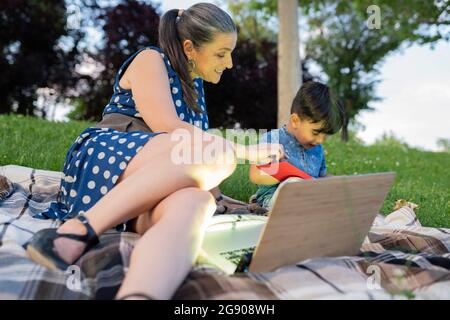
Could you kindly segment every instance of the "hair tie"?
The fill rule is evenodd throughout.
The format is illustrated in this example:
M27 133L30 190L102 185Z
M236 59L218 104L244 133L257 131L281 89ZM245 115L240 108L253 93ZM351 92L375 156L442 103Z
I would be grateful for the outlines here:
M183 9L179 9L178 12L177 16L175 20L176 23L178 23L181 17L181 14L182 16L184 10Z

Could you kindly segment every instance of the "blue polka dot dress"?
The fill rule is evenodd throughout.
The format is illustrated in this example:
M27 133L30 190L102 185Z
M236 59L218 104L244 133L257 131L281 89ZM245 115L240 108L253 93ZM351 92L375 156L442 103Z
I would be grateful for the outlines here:
M46 211L34 215L34 218L67 220L87 211L116 185L118 179L128 165L130 161L143 147L149 140L160 133L152 133L140 131L122 132L109 128L101 128L91 127L84 130L76 139L67 153L64 164L63 175L60 185L60 190L57 201L52 203ZM102 113L119 113L142 119L136 108L131 90L127 90L120 87L119 82L120 78L135 57L143 50L149 49L158 51L164 60L169 79L171 93L176 111L180 119L196 126L206 131L209 125L206 110L202 78L194 78L194 85L198 95L197 103L202 112L198 114L189 108L183 98L180 78L172 67L166 55L158 47L147 47L140 50L127 59L121 67L116 77L112 97Z
M209 124L206 112L206 108L203 85L203 80L200 78L194 78L194 86L198 96L197 103L202 112L198 114L189 108L183 98L182 93L181 80L175 71L172 67L170 62L165 54L158 47L148 47L138 51L133 55L122 65L117 74L114 85L114 92L108 104L105 108L103 114L112 113L120 113L142 119L141 116L137 110L134 103L131 90L124 89L120 87L119 82L121 75L123 75L126 69L137 54L146 49L150 49L157 50L161 55L164 60L169 79L170 87L173 100L178 117L182 120L196 126L205 131L209 129Z

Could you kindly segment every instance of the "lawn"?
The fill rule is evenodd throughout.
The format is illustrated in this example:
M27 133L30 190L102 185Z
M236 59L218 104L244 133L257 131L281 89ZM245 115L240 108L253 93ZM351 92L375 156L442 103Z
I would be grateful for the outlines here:
M427 152L412 148L391 138L384 139L370 146L366 146L354 139L347 143L343 143L336 137L332 137L324 144L327 160L328 172L334 175L347 175L388 171L394 171L398 174L396 181L385 201L382 208L382 213L390 213L396 199L405 199L421 206L416 211L419 219L423 225L431 227L441 227L450 228L450 153L443 153ZM67 150L80 132L94 123L82 122L56 123L34 118L18 116L0 116L0 165L14 164L41 169L61 171ZM250 195L256 191L257 187L248 180L248 165L238 165L233 175L221 184L221 188L224 194L242 200L247 201Z

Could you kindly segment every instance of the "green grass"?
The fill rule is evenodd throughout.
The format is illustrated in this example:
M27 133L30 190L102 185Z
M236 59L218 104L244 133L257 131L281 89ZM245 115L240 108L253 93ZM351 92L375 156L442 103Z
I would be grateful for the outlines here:
M328 172L335 175L369 173L387 171L395 171L397 175L396 181L381 209L383 213L390 213L396 199L405 199L421 206L416 211L420 222L425 226L450 228L450 154L427 152L412 148L393 139L385 139L380 142L369 146L365 146L354 139L346 144L342 142L336 137L332 137L324 145L326 151ZM42 169L61 171L66 153L72 143L81 131L94 124L89 122L56 123L34 118L15 116L0 116L0 165L14 164ZM247 201L250 195L256 191L257 187L248 180L248 165L239 165L233 175L221 184L221 189L225 194L240 200Z
M19 116L0 116L0 165L13 164L48 170L62 171L65 157L68 150L73 142L82 130L94 124L87 122L79 122L61 123L51 122L36 118Z

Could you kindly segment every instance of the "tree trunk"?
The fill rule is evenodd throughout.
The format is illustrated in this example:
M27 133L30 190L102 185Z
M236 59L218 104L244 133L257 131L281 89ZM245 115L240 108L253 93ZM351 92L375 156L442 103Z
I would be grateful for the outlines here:
M352 100L348 99L347 98L344 104L345 115L343 125L341 131L341 140L345 142L348 142L349 138L348 131L348 125L350 121L349 117L350 111L351 110L352 110L353 103Z
M279 22L278 45L278 72L277 76L278 90L278 117L277 124L279 128L289 120L292 101L301 84L302 79L301 74L301 69L299 47L298 6L298 0L283 0L278 2L278 18Z
M348 142L349 137L348 134L348 123L349 122L345 121L341 131L341 140L345 142Z

